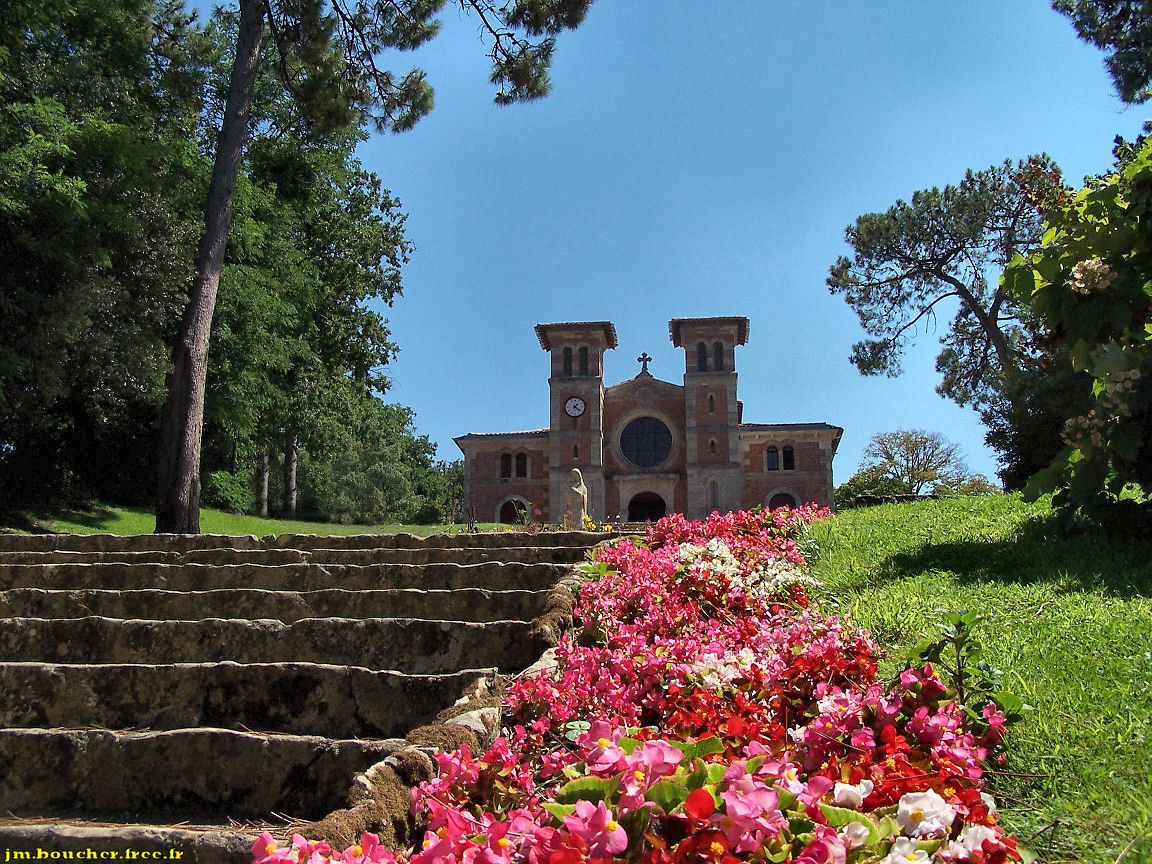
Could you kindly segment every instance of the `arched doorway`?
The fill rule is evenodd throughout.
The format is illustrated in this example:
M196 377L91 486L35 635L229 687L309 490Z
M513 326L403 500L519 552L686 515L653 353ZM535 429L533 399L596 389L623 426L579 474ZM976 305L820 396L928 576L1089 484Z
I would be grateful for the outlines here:
M794 510L797 506L796 500L792 495L785 493L779 493L772 496L768 505L768 510L774 510L784 506Z
M663 498L655 493L644 492L636 495L631 499L628 505L628 521L635 522L655 521L662 518L666 515L666 505Z
M502 504L499 513L499 522L503 524L516 524L522 521L522 517L527 511L526 505L518 499L509 499Z

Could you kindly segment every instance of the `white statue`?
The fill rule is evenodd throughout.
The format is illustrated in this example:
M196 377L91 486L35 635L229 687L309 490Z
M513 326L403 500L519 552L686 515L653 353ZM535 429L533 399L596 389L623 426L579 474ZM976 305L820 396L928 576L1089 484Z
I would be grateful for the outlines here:
M579 469L572 468L570 484L564 495L565 512L563 518L563 526L569 529L582 530L584 517L587 511L587 502L588 492Z

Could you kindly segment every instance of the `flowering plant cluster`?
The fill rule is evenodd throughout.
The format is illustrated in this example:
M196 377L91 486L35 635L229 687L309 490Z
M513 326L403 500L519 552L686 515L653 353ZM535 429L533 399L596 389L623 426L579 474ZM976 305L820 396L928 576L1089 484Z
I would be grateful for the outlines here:
M717 515L698 523L673 515L652 526L643 545L624 539L603 550L578 594L578 632L559 643L556 670L515 682L504 699L513 726L484 753L474 755L467 746L437 756L439 776L414 789L413 814L425 824L423 847L405 856L375 849L371 837L332 860L462 864L573 864L584 861L627 861L648 864L779 862L816 864L889 864L922 861L996 863L1020 860L1015 841L998 827L995 804L981 789L982 761L1001 739L1005 717L989 704L979 737L968 728L968 715L930 665L909 669L888 687L876 679L876 648L866 633L821 613L807 602L803 550L807 524L828 512L812 508ZM255 862L315 862L326 853L302 840L282 852L257 841Z

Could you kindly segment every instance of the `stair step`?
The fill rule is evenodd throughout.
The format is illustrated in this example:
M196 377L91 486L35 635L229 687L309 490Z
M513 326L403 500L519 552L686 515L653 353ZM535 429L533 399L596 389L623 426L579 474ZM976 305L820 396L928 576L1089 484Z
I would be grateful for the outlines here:
M416 675L358 667L303 663L247 664L225 662L159 665L111 664L0 663L0 727L102 727L110 729L180 729L200 726L346 738L401 738L411 729L432 722L438 712L453 702L474 679L495 670L467 670L435 675Z
M353 665L426 674L442 673L475 666L478 658L504 672L516 672L530 665L547 646L528 636L530 624L520 621L464 622L387 618L305 618L289 624L270 619L208 619L192 621L125 620L95 616L75 619L0 618L0 661L33 661L71 663L137 663L154 664L233 661L245 663L307 662Z
M454 590L391 589L352 591L344 589L324 589L305 592L242 588L199 591L81 589L60 591L40 588L20 588L0 592L0 617L77 618L93 616L163 620L194 620L206 618L272 618L288 623L305 618L336 617L364 618L385 617L481 621L530 619L541 612L548 591L509 590L499 591L465 587Z
M198 534L192 535L157 534L122 535L94 534L0 534L0 551L160 551L183 552L208 549L280 549L303 550L326 549L427 549L434 548L511 549L521 547L556 548L572 547L585 549L604 539L610 539L619 535L611 533L552 531L535 533L516 532L440 535L423 538L408 534L369 534L336 536L291 534L263 536Z
M0 847L12 854L12 860L35 860L41 849L49 860L86 860L94 856L99 861L102 853L115 853L115 859L125 859L126 849L141 854L139 860L179 861L183 864L250 864L252 858L251 849L257 832L239 831L232 825L197 828L148 825L129 825L117 826L61 822L50 825L36 822L22 824L17 820L0 821ZM108 854L101 860L111 860L113 856Z
M219 818L264 819L274 812L301 819L316 819L341 806L351 777L404 746L401 740L368 741L279 734L259 734L221 729L203 728L165 731L127 732L87 729L0 729L0 811L19 816L78 816L105 821L139 821L142 814L168 822Z
M250 564L225 565L148 563L54 564L0 564L0 589L23 588L79 589L100 587L121 590L156 588L179 591L191 591L243 587L269 590L306 591L334 588L350 590L408 588L434 589L481 588L492 590L537 590L549 588L571 570L568 565L551 563L531 564L515 562L469 564L447 563L422 566L410 564L343 565L293 564L272 565Z
M523 547L505 548L460 548L454 547L345 549L341 548L318 548L307 551L288 549L252 549L214 548L183 551L74 551L28 550L0 552L0 566L27 564L202 564L219 566L246 564L262 564L267 565L301 563L332 564L414 564L421 565L443 563L473 564L500 561L514 561L526 563L576 563L585 559L585 550L577 547Z

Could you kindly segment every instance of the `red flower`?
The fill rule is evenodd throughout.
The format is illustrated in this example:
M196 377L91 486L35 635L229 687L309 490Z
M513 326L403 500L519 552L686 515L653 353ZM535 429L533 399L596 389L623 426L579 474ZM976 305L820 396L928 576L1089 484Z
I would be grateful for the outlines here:
M701 788L690 792L684 805L684 809L687 814L698 820L705 820L715 812L715 801L711 792Z

